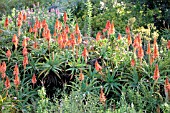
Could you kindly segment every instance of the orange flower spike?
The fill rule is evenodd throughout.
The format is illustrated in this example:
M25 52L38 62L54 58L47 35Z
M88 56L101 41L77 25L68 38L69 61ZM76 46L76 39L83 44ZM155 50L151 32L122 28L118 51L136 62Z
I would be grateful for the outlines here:
M9 21L7 17L6 18L4 23L4 27L8 27L9 23Z
M103 91L103 88L101 86L100 95L100 102L103 104L105 104L106 99L105 95Z
M77 43L78 45L82 43L82 39L80 34L79 33Z
M113 34L115 33L114 23L112 22L110 26L109 31L108 33L110 34L108 35Z
M33 74L32 79L32 84L34 85L37 81L35 74Z
M130 29L128 25L126 28L126 34L130 34Z
M132 40L130 34L128 34L127 36L128 42L129 47L132 43Z
M121 40L122 38L121 34L119 32L118 36L118 40Z
M27 17L26 13L24 13L23 16L23 21L26 21Z
M59 21L57 17L55 24L55 27L58 31L59 25Z
M140 44L139 43L138 38L137 36L134 40L133 46L135 49L139 48Z
M153 78L154 80L158 80L158 79L160 76L159 71L158 64L156 64L155 67Z
M6 63L4 62L2 62L1 69L2 69L2 73L5 73L6 71Z
M21 11L18 15L18 20L22 20L21 21L23 20L23 16Z
M17 22L17 26L20 28L22 25L22 20L18 20Z
M14 68L13 75L19 75L19 69L17 63Z
M8 49L6 53L6 58L7 56L9 62L11 55L11 51Z
M101 38L101 32L98 32L96 36L96 41L97 41L101 40L100 36Z
M95 68L97 72L101 70L102 70L102 68L99 64L97 60L96 60L95 64Z
M151 53L150 42L149 40L147 47L147 49L146 54L150 55Z
M87 57L88 56L88 52L85 46L84 49L82 53L83 58L84 57Z
M18 43L18 39L16 35L17 34L14 34L12 40L13 44L14 42L15 48L16 49L17 49Z
M30 33L34 32L33 31L32 27L30 25L29 32Z
M79 79L81 81L85 80L84 79L84 76L82 72L82 70L80 70Z
M7 90L8 89L11 87L9 78L6 76L5 86Z
M152 55L150 58L150 64L151 66L154 61L154 59Z
M25 47L24 47L22 52L24 57L25 56L28 54L27 48Z
M170 85L168 77L166 77L165 82L164 89L165 87L165 93L168 93L170 90Z
M26 69L26 65L28 64L28 58L29 57L25 56L24 55L23 64L24 69Z
M68 19L67 14L65 11L64 14L63 18L65 25Z
M66 25L66 29L65 27L66 33L70 33L70 29L68 25Z
M155 43L154 48L153 55L154 59L158 58L159 56L158 45L156 44Z
M138 50L138 58L142 61L144 54L144 52L142 46L140 46Z
M107 20L105 27L106 30L109 30L111 26L111 24L109 20Z
M5 73L1 73L1 77L4 79L6 77L6 73L4 72Z
M33 43L33 48L36 49L38 48L38 43L36 42Z
M75 31L75 32L77 35L81 33L80 32L78 24L76 24Z
M20 83L20 80L18 75L15 75L14 83L16 87L18 87Z
M154 45L158 44L157 43L157 39L158 38L154 37Z
M23 47L27 47L27 40L28 39L24 38L22 44Z
M71 33L70 37L71 39L71 43L73 47L76 43L76 40L74 35L75 34Z
M134 67L135 65L136 64L134 59L132 59L131 62L131 66Z
M170 40L168 40L167 47L168 50L170 50Z
M49 29L47 29L46 39L49 43L51 39L51 34Z

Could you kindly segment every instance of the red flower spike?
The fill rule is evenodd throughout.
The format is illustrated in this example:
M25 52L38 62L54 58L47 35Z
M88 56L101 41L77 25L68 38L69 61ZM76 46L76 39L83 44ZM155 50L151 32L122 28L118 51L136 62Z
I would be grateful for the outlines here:
M131 66L134 67L135 65L135 60L133 58L131 61Z
M95 64L95 68L97 72L101 70L102 70L102 68L99 64L97 60L96 60Z
M160 76L159 71L158 64L156 64L155 67L153 78L154 80L158 80L158 79Z
M32 79L32 83L35 84L37 82L35 74L33 74Z
M25 56L28 54L27 48L25 47L24 47L22 52L24 57Z
M4 27L8 27L9 23L8 18L6 18L4 23Z
M107 20L105 28L107 30L109 30L111 26L111 24L109 20Z
M9 89L10 87L10 81L8 77L6 75L6 79L5 84L6 89Z
M126 30L126 34L130 34L130 29L127 25Z
M132 45L132 40L130 34L127 34L128 43L129 47L131 43Z
M67 14L65 11L64 14L63 18L65 25L68 19Z

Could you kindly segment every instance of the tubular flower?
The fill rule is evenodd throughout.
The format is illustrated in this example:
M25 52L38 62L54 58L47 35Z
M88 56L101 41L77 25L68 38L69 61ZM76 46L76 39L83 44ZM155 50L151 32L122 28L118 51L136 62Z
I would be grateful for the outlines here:
M6 51L6 56L8 59L9 62L11 55L11 51L8 49L7 53Z
M25 70L27 63L28 65L28 58L29 57L25 56L24 55L23 64Z
M23 16L23 21L26 21L27 17L26 13L24 13Z
M63 18L65 25L68 19L67 14L65 11L64 14Z
M4 23L4 27L8 27L9 23L7 16Z
M27 48L25 47L24 47L22 52L24 57L25 56L28 54Z
M100 93L100 102L103 104L105 104L106 99L105 95L103 91L103 88L101 86Z
M120 33L118 35L118 40L121 40L122 37Z
M109 20L107 20L105 28L107 30L109 30L111 26L111 24Z
M20 83L20 80L18 75L15 75L14 83L16 87L18 87Z
M78 45L82 43L82 39L80 34L79 33L77 43Z
M154 80L158 80L158 79L160 76L159 71L158 64L156 64L155 67L153 78Z
M33 74L32 78L32 82L34 85L37 81L35 74Z
M9 89L10 87L10 81L8 77L6 75L6 79L5 84L6 89Z
M128 43L129 47L132 43L132 40L130 34L127 34Z
M126 34L130 34L130 29L128 25L126 28Z
M83 58L84 57L86 63L87 61L88 52L85 46L84 49L82 53Z
M71 40L71 43L72 47L76 44L76 40L74 34L72 32L70 36Z
M138 50L138 57L139 59L143 59L144 53L142 46L140 46Z
M75 34L78 34L76 35L80 34L80 32L78 24L76 24L75 30Z
M150 58L150 64L151 66L154 61L153 54Z
M150 42L149 40L147 47L147 49L146 54L150 55L151 53Z
M84 79L84 76L82 72L82 70L80 70L79 79L81 81L85 80Z
M19 69L17 63L14 68L13 75L17 76L16 75L18 76L19 74Z
M1 77L4 79L6 77L6 73L4 72L5 73L1 73Z
M159 57L159 53L157 44L155 44L154 47L153 55L154 59L158 58Z
M96 36L96 41L102 40L101 39L100 36L101 38L101 33L99 31Z
M66 33L70 33L70 29L68 25L66 25L65 30Z
M18 39L16 35L17 34L14 34L12 40L13 44L14 42L15 48L16 49L17 49L18 43Z
M170 40L168 40L167 47L168 50L170 50Z
M6 71L6 63L4 62L2 62L1 69L1 73L5 73Z
M112 22L108 31L109 36L110 34L114 34L115 32L114 23Z
M131 66L134 67L135 65L135 60L133 58L131 61Z
M166 93L170 91L170 85L168 77L166 77L165 84L164 86L165 90Z
M102 68L99 64L97 60L95 62L95 68L97 72L101 70L102 70Z
M23 47L27 47L27 40L28 39L24 38L22 44Z
M134 40L133 47L136 49L138 49L140 45L140 44L137 36Z
M33 48L36 49L38 48L38 43L36 42L33 43Z
M29 32L30 33L34 32L33 31L32 27L30 25Z

